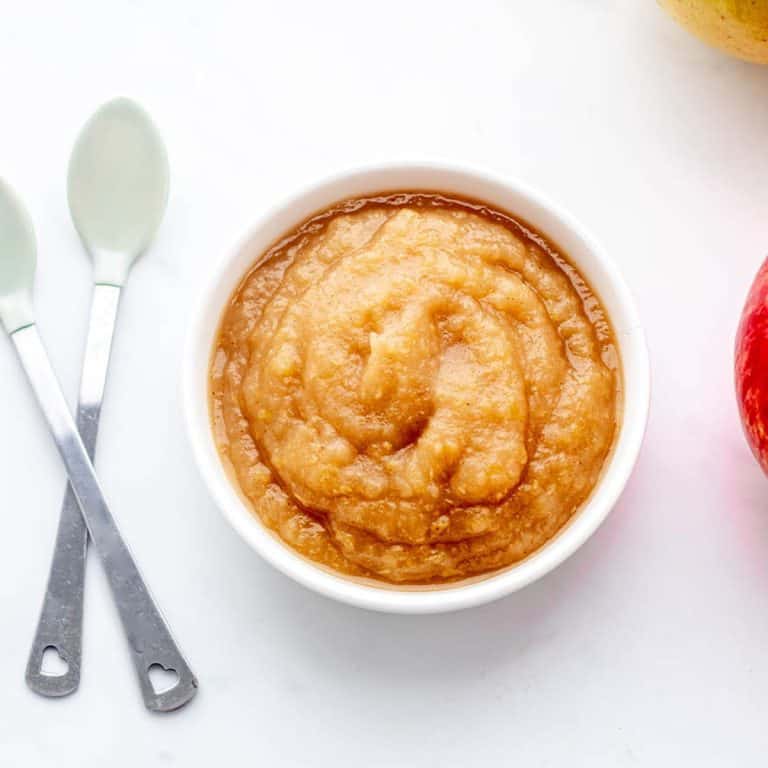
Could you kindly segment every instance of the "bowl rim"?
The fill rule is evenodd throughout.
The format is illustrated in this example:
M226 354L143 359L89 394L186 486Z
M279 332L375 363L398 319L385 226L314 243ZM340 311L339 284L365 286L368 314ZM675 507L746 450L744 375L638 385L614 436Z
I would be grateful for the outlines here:
M650 399L650 364L645 336L633 298L619 270L593 236L568 212L525 183L476 166L435 161L409 161L359 165L304 185L299 190L262 213L246 233L205 278L186 339L181 370L181 394L186 430L198 471L217 507L237 533L272 566L309 589L350 605L378 611L398 613L432 613L452 611L491 602L509 594L544 576L571 556L597 530L618 501L637 460L646 429ZM434 176L457 183L456 189L447 189L437 181L434 186L392 183L391 190L429 189L468 196L520 216L558 245L593 287L604 307L609 303L620 309L621 327L617 327L616 313L606 308L616 336L623 372L623 410L621 426L608 462L589 499L551 539L524 560L481 579L428 590L369 585L332 572L295 552L261 522L230 478L216 447L210 425L207 376L214 338L227 300L252 263L253 250L265 251L279 236L329 204L367 192L331 192L339 187L372 184L367 194L387 191L387 186L370 182L373 178L405 176ZM498 192L525 203L527 216L492 199L466 191L477 185L494 187ZM573 248L562 245L563 234L585 252L578 259L571 256ZM308 201L326 195L328 202L308 207ZM530 212L549 220L550 227L531 219ZM275 222L294 217L294 224L275 227ZM580 260L585 253L593 261L586 269ZM245 269L233 269L238 260L246 261ZM553 237L551 229L558 229L561 237ZM606 303L605 287L612 293ZM270 238L270 226L277 234Z

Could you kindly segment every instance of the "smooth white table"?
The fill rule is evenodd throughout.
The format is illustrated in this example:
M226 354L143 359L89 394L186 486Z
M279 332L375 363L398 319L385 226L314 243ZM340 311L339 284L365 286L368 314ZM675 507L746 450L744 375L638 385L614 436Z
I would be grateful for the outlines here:
M201 680L201 692L190 708L165 718L144 712L106 585L94 558L88 575L83 686L69 700L43 700L26 691L22 675L45 581L64 480L62 471L7 341L0 339L0 765L16 768L130 766L484 766L763 766L768 742L768 486L743 441L732 394L732 343L743 296L768 246L768 70L737 62L704 47L668 20L652 2L390 1L386 3L111 2L0 1L0 171L25 197L37 226L41 254L37 294L41 329L68 395L75 398L89 297L89 268L68 218L64 177L71 143L84 120L102 101L119 94L133 95L153 113L169 146L173 175L169 211L154 248L137 267L126 290L102 425L98 468L124 533ZM185 439L177 395L180 351L197 290L211 269L265 207L303 182L361 162L426 156L473 163L526 180L568 208L602 240L635 291L648 333L654 371L653 415L638 468L613 516L582 550L545 580L497 604L458 614L411 618L372 614L329 602L290 582L258 559L218 515L196 473Z

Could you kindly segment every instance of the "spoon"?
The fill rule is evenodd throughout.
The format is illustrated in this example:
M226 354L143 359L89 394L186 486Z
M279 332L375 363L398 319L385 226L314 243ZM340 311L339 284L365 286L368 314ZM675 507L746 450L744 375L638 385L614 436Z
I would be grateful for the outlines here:
M0 180L0 320L12 340L66 468L69 479L97 553L103 566L127 637L146 707L154 711L169 711L183 706L196 694L197 680L174 642L169 629L152 598L106 504L92 464L68 408L35 325L31 298L36 258L35 238L31 223L21 204L7 185ZM169 690L156 693L150 678L150 670L158 666L177 675L179 682Z
M149 117L138 105L124 98L104 104L85 125L73 149L68 176L68 196L72 220L93 261L94 287L76 418L77 428L92 461L94 456L101 408L121 290L134 261L149 244L163 216L168 196L168 163L164 145ZM44 600L27 666L26 681L31 690L46 696L64 696L77 690L80 681L84 584L88 534L73 489L68 485L63 501L55 546ZM44 674L43 660L47 649L54 649L67 667L62 675Z
M176 645L162 616L154 603L107 506L92 464L68 408L35 325L31 299L36 260L36 243L31 223L24 209L10 188L0 179L0 320L12 340L66 468L69 480L98 555L101 560L127 637L146 706L152 711L168 711L186 704L196 693L197 681ZM179 682L169 690L157 693L151 684L150 669L157 666L176 673Z

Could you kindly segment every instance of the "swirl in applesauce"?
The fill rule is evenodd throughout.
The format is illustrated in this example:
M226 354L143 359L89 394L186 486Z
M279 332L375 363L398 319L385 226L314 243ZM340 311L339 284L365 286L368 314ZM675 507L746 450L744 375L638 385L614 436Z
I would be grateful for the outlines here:
M260 519L298 552L339 572L397 583L440 583L496 570L524 558L552 537L590 495L613 443L618 418L620 375L612 330L598 300L573 267L540 236L507 215L478 204L430 193L404 193L350 201L313 217L262 256L237 289L224 315L211 364L211 408L218 447Z

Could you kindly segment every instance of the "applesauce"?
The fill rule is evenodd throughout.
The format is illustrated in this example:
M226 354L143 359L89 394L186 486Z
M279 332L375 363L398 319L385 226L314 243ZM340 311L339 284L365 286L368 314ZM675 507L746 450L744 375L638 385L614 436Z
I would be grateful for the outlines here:
M526 224L482 204L435 193L407 192L347 201L312 217L259 257L230 300L221 322L210 366L211 417L218 449L255 514L290 547L319 564L348 575L399 584L432 584L483 574L517 562L552 538L590 496L611 449L619 420L621 376L612 328L598 298L563 254Z

